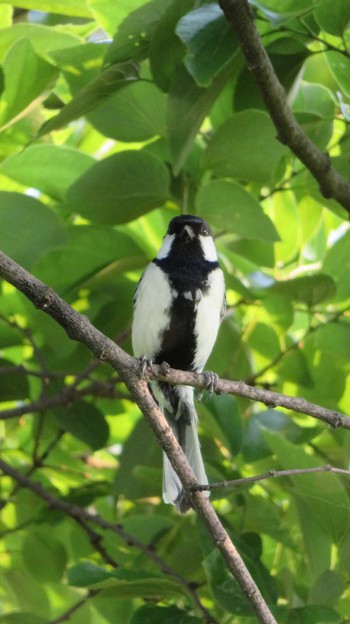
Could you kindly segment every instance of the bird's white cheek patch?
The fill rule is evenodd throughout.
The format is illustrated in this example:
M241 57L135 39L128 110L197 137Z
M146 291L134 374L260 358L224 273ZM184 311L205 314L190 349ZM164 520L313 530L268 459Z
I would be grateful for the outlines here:
M197 344L195 356L195 368L201 372L211 352L215 342L220 324L221 311L225 290L224 277L221 269L217 268L209 274L208 283L209 281L209 288L198 303L195 329Z
M169 311L172 301L172 293L168 281L160 268L151 263L146 269L138 289L134 312L134 317L132 331L132 343L134 355L138 357L145 355L149 357L154 357L159 349L160 343L159 337L169 325L170 321Z
M203 252L203 253L205 260L213 262L217 261L217 254L214 241L212 237L211 236L207 236L205 237L199 234L199 238Z
M175 233L170 235L168 234L164 237L162 246L159 251L157 255L157 259L162 259L167 257L168 256L172 246L175 237Z

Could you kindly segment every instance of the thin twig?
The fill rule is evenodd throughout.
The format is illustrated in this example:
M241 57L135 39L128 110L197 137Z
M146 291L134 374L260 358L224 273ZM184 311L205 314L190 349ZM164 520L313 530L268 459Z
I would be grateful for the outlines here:
M250 477L222 481L207 485L196 485L192 487L192 491L209 491L227 488L229 487L246 486L252 483L272 478L287 477L305 474L328 472L344 475L350 477L350 471L331 466L332 465L327 465L323 466L301 469L296 469L276 470L272 469L264 473Z
M120 392L114 389L109 382L105 384L99 381L94 381L88 386L79 390L77 386L81 381L75 382L66 387L60 392L51 396L44 396L30 403L24 403L13 408L9 408L5 410L0 410L0 420L6 420L23 416L27 414L42 413L49 409L57 407L63 407L70 404L76 399L89 396L95 396L116 399L130 399L130 396L124 392Z
M49 620L48 624L59 624L66 621L70 620L71 616L80 608L85 605L88 600L96 596L100 591L96 589L89 589L85 596L79 600L62 614L58 617L53 620Z

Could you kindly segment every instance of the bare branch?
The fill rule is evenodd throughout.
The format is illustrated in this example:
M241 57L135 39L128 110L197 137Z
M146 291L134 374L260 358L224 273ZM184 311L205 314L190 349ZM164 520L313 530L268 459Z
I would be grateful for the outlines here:
M98 594L100 590L90 589L85 595L84 597L79 600L62 614L62 615L49 622L48 624L60 624L63 622L70 620L71 616L80 608L91 598L92 598Z
M201 602L192 584L183 577L167 564L154 552L153 548L127 532L121 524L114 524L95 514L90 513L83 508L77 505L69 503L56 497L47 490L38 482L33 481L27 477L1 459L0 460L0 470L15 480L17 484L32 491L47 504L49 508L59 510L66 514L76 522L86 531L86 526L90 523L94 524L105 530L110 530L116 534L128 545L134 546L141 551L165 574L175 579L180 585L184 587L190 596L195 606L202 612L203 620L206 624L218 624ZM91 534L96 534L92 530Z
M277 77L273 67L260 38L254 22L253 15L247 0L219 0L222 9L240 44L248 68L251 72L261 92L267 110L276 128L278 138L282 143L287 145L291 150L308 169L317 181L321 192L325 198L334 198L350 215L350 183L346 180L332 167L328 153L324 153L315 146L297 122L288 105L285 92Z
M332 465L326 465L324 466L307 468L303 469L296 469L276 470L272 469L264 473L250 477L222 481L208 485L193 486L193 491L208 491L240 486L246 486L252 483L272 478L288 477L306 474L310 474L328 472L343 475L350 477L350 471L331 466Z
M140 365L138 360L130 356L93 326L88 319L74 310L52 290L0 251L0 275L19 290L40 309L47 313L63 327L71 339L78 340L90 349L98 358L107 362L118 372L149 424L180 478L186 492L196 512L202 519L214 542L220 551L231 573L237 581L256 614L259 621L263 624L277 624L261 593L206 496L200 492L191 492L191 487L198 482L180 446L166 420L150 392L146 380L139 378ZM28 480L27 486L49 502L46 494L41 486ZM14 475L12 468L0 459L0 466L6 474ZM71 516L79 508L68 507ZM106 526L104 519L99 518L99 526ZM201 376L204 388L206 384L205 377ZM14 478L20 479L18 473ZM21 475L22 480L27 478Z
M244 381L234 381L219 379L216 385L216 393L221 394L231 394L262 403L271 408L282 407L289 409L293 411L311 416L326 423L335 428L341 428L350 429L350 417L334 410L328 409L310 402L303 398L297 397L293 397L272 391L247 385ZM150 372L150 379L156 378L171 384L189 385L199 389L205 389L207 385L207 380L205 374L200 374L169 369L164 374L164 367L160 366L153 366Z

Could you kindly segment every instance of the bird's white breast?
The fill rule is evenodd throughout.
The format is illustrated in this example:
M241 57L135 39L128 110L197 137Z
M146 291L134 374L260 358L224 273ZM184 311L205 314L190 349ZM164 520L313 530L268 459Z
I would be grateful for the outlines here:
M224 300L225 292L225 287L223 273L219 267L209 274L208 279L208 288L199 301L197 305L197 312L196 316L195 329L197 344L195 355L195 370L201 371L205 365L214 345L217 335L221 320L221 312Z
M132 343L134 355L137 357L144 355L151 357L155 356L160 346L160 337L164 331L169 327L170 321L170 309L172 301L172 292L168 281L165 275L159 267L152 262L145 270L141 281L137 289L132 330Z

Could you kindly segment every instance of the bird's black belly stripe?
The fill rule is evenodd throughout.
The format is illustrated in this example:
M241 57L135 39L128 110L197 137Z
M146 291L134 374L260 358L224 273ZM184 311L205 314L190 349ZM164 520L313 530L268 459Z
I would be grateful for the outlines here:
M166 362L173 368L184 370L191 370L193 364L196 348L195 325L196 312L194 302L185 298L181 293L174 300L170 312L170 323L168 328L163 334L161 338L161 347L155 358L156 363Z

